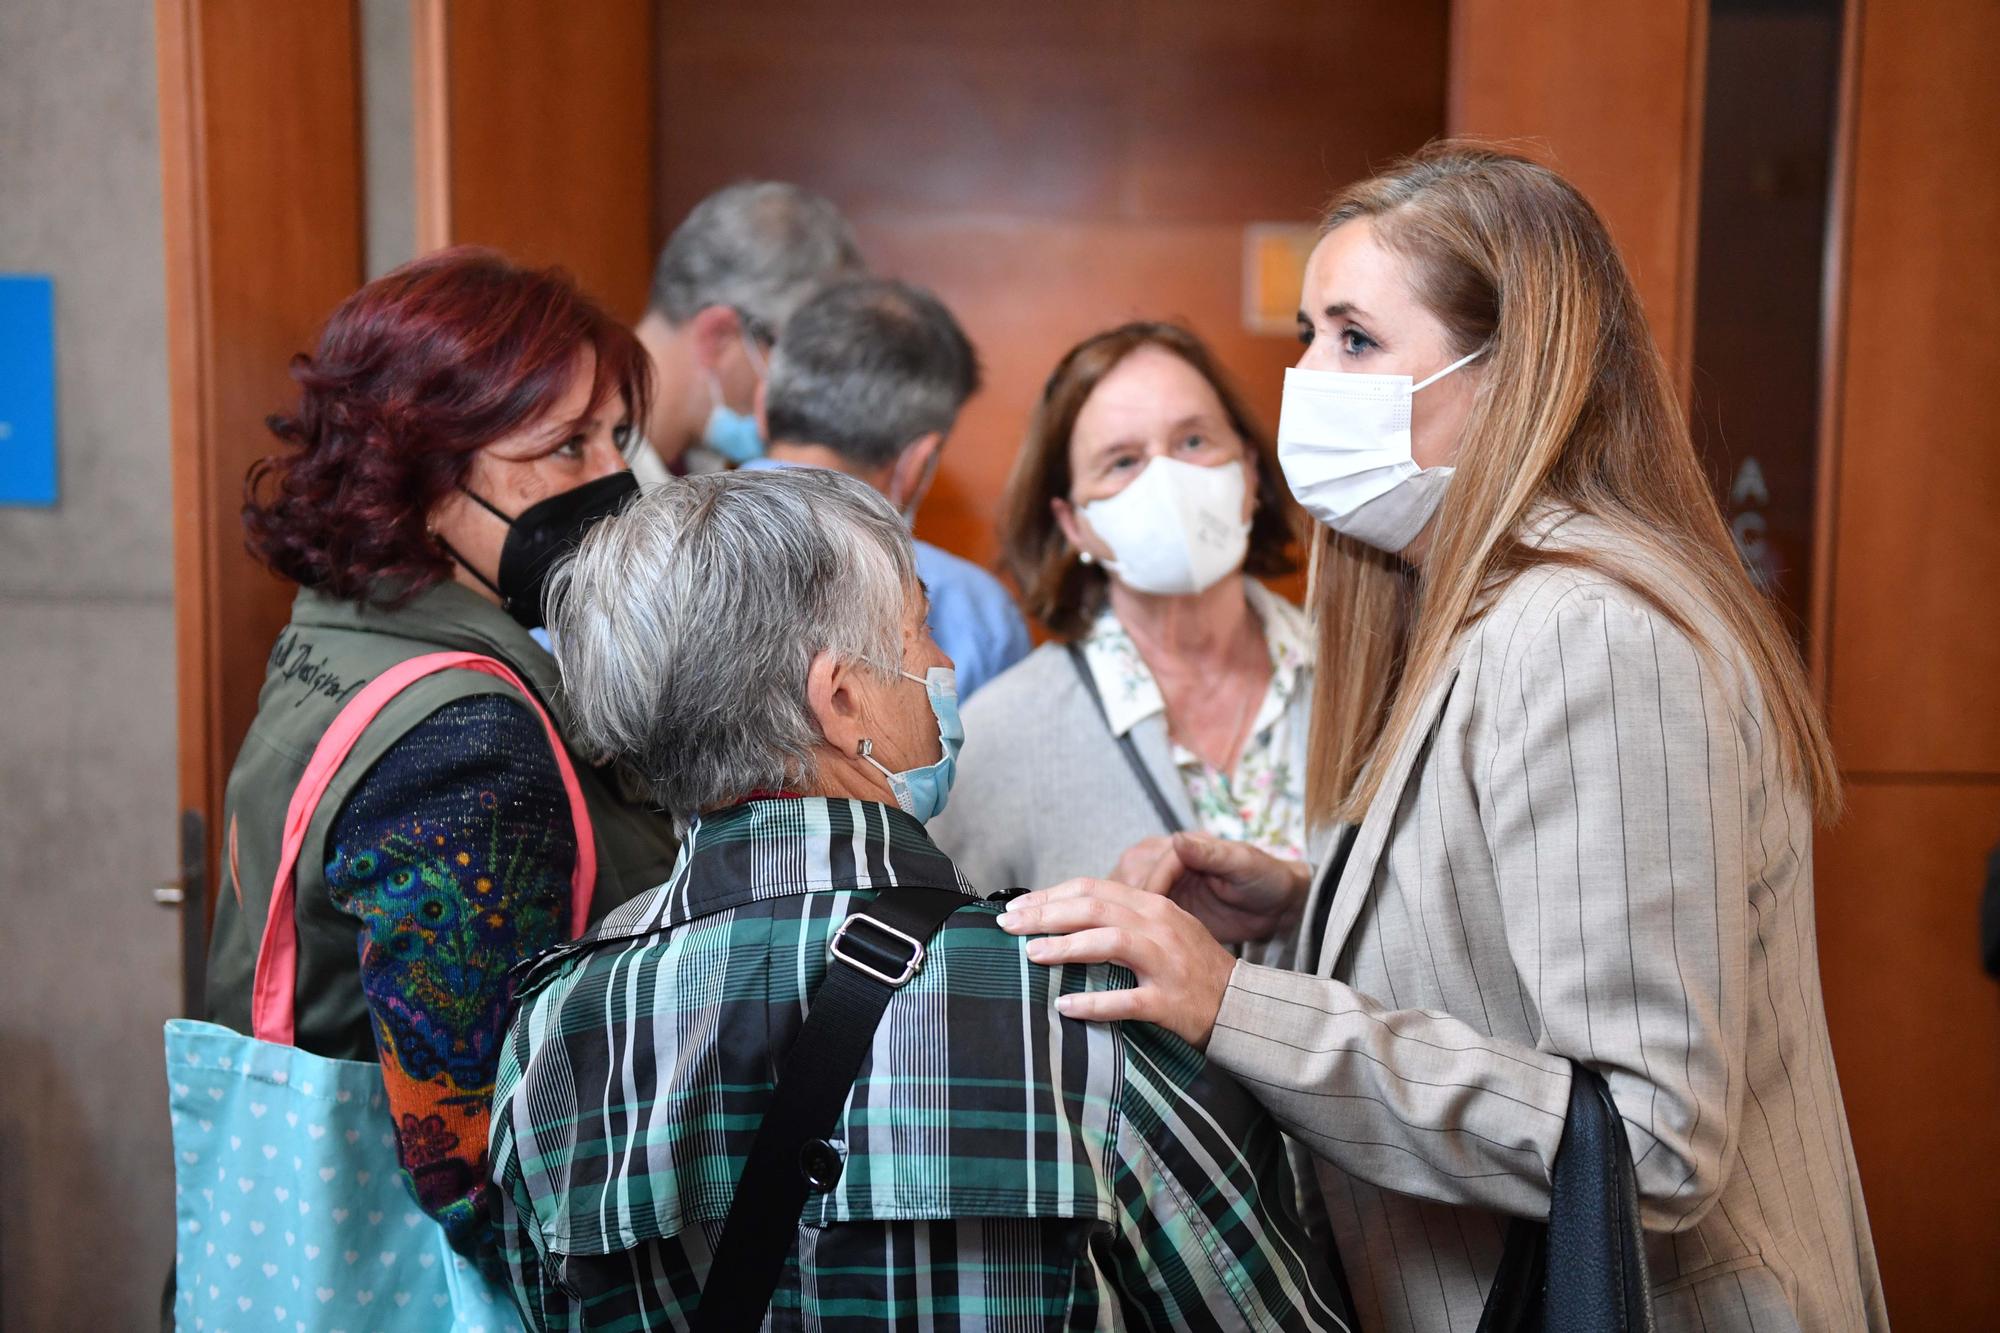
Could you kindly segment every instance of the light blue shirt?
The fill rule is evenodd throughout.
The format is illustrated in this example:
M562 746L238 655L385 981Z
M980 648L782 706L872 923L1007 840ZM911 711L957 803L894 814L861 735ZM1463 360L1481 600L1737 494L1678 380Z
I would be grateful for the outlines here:
M922 540L913 540L914 558L918 574L926 586L930 601L928 622L934 639L955 664L958 698L966 699L987 682L1025 657L1032 647L1026 622L1003 584L991 573L971 562Z
M921 540L913 540L915 566L930 598L929 627L940 648L954 660L958 698L963 702L984 684L1026 656L1032 647L1026 622L1006 588L996 576L972 562ZM739 470L757 470L801 465L760 457L743 464Z

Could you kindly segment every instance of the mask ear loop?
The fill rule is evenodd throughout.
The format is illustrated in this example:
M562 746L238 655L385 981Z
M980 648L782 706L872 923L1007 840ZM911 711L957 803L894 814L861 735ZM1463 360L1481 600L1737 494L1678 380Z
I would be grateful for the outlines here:
M518 516L509 516L461 483L456 488L497 519L511 527Z
M1454 362L1418 383L1414 384L1410 390L1412 394L1423 389L1449 375L1473 361L1483 356L1488 349L1482 347Z
M863 736L858 742L856 752L858 757L871 764L886 776L894 780L896 774L874 757L872 739ZM888 671L893 670L893 674L925 686L928 695L929 683L928 678L917 676L899 667L891 669L882 667L868 658L861 661L878 670Z
M433 537L455 563L469 574L499 601L503 609L509 609L509 599L505 597L497 586L468 561L444 538L440 535L433 533Z
M503 595L498 587L467 560L440 534L433 530L429 534L457 565L462 568L499 601L503 609L510 609L510 599ZM460 482L457 489L511 529L515 519L510 517Z
M864 737L857 744L857 756L874 767L889 780L893 791L895 780L897 775L879 760L874 757L872 740Z
M752 364L753 370L760 382L768 380L769 366L768 357L746 328L738 328L748 358Z
M938 447L934 449L915 485L912 494L915 498L906 497L901 513L906 527L913 529L922 503L939 470L944 444L941 440Z

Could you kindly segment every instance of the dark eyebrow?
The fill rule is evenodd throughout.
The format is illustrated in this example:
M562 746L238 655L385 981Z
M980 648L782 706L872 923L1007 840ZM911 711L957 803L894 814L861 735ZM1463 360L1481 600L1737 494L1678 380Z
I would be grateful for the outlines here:
M1323 312L1328 319L1335 319L1354 316L1370 318L1367 312L1348 302L1339 302L1327 306Z

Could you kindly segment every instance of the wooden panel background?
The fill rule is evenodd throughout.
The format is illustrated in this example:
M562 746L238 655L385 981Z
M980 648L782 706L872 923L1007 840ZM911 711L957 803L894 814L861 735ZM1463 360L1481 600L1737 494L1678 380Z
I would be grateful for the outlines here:
M1828 438L1823 486L1818 662L1838 749L1850 780L1848 815L1819 845L1820 936L1829 1015L1891 1314L1900 1331L1991 1328L2000 1305L2000 987L1980 970L1975 936L1986 854L2000 839L2000 525L2000 430L1987 399L2000 341L2000 185L1990 127L2000 120L2000 88L1990 68L2000 44L2000 7L1980 0L1848 0L1859 16L1849 42L1850 104Z
M2000 784L1864 781L1850 787L1847 817L1821 838L1816 859L1818 908L1827 1011L1892 1321L1902 1333L1990 1328L2000 1305L2000 1183L2000 994L1979 967L1976 941L1977 895L1988 851L2000 835Z
M295 399L287 368L293 354L310 348L325 317L362 279L362 234L356 22L352 0L309 0L275 7L259 0L160 0L156 3L171 389L181 805L207 822L207 867L214 867L223 782L254 711L271 643L288 615L293 588L263 571L245 552L239 517L246 469L277 446L263 419ZM211 869L183 886L190 913L203 910L216 878Z
M1087 334L1137 316L1182 318L1213 343L1268 428L1275 426L1283 370L1299 351L1291 338L1247 334L1240 323L1242 226L1253 221L1311 221L1334 188L1421 144L1443 127L1445 0L1398 6L1325 5L1314 0L1255 0L1224 6L1121 0L941 6L914 0L745 0L721 6L666 1L661 10L658 188L662 236L704 195L736 178L788 178L829 195L853 219L872 267L933 288L964 324L984 359L988 385L964 413L919 526L920 535L984 563L996 554L992 526L1000 492L1042 382L1063 351Z
M2000 83L1991 66L2000 46L2000 7L1982 0L1866 0L1861 38L1851 206L1831 576L1835 586L1827 662L1836 739L1846 765L1859 772L2000 775L2000 421L1989 397L2000 354L2000 159L1991 129L2000 122Z
M562 265L615 316L634 322L642 312L653 258L654 4L648 0L413 0L418 250L459 243L491 245L521 263Z
M1689 362L1705 38L1706 4L1698 0L1605 4L1600 0L1542 0L1527 6L1505 0L1455 0L1451 14L1450 132L1496 140L1560 169L1598 208L1620 246L1658 340L1685 386Z

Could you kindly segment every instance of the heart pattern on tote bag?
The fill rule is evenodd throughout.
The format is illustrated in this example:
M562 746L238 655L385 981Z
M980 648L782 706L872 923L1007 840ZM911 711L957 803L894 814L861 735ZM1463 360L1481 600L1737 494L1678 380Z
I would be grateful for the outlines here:
M176 1170L178 1327L207 1333L249 1329L323 1333L513 1333L522 1327L509 1298L446 1244L442 1229L415 1208L401 1177L387 1123L379 1066L319 1057L205 1023L180 1020L167 1025L166 1043Z

